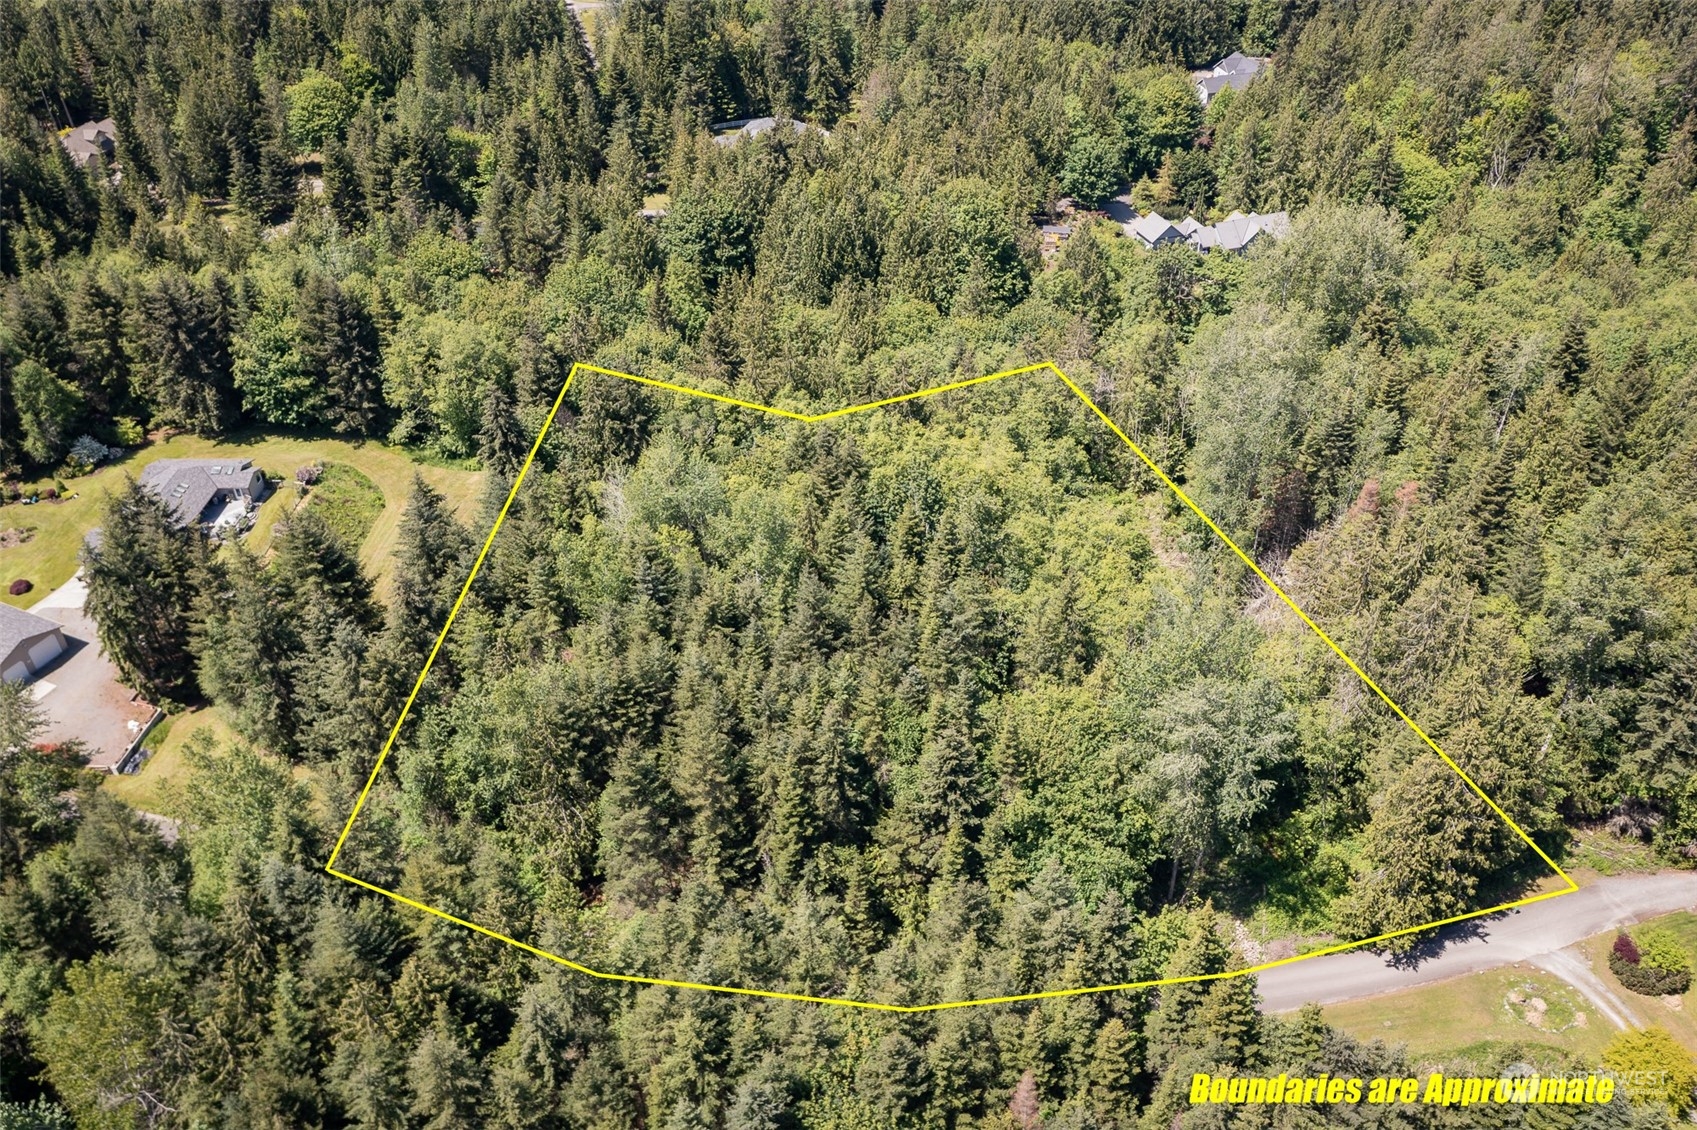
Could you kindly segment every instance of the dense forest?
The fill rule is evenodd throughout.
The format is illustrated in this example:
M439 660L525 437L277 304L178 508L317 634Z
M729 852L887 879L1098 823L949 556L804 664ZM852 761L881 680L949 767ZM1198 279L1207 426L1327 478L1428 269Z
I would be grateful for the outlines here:
M1672 1L988 0L634 0L573 8L546 0L0 3L0 468L11 485L59 475L80 436L131 448L165 428L218 437L287 430L393 444L424 460L476 460L491 476L475 528L416 481L386 588L310 509L261 557L184 527L142 486L117 494L83 563L104 646L134 687L165 705L215 704L241 740L193 742L174 843L83 772L75 746L43 747L28 688L0 692L0 1127L535 1127L678 1130L1244 1126L1662 1126L1672 1111L1626 1100L1566 1111L1188 1106L1191 1072L1374 1075L1432 1066L1328 1028L1318 1010L1262 1016L1249 978L904 1016L592 980L324 875L323 864L574 361L811 414L1053 359L1558 860L1577 826L1603 826L1688 866L1697 848L1697 14ZM1225 971L1284 936L1364 939L1525 893L1548 869L1047 371L815 424L800 423L596 374L574 380L337 864L352 875L605 971L914 1004ZM1288 210L1291 232L1242 256L1140 244L1088 217L1051 253L1037 232L1062 196L1095 205L1123 190L1169 215ZM1272 57L1268 74L1201 106L1186 71L1238 50ZM116 149L78 167L58 135L110 116ZM709 127L762 114L802 123L726 144ZM1579 1068L1532 1047L1472 1067Z

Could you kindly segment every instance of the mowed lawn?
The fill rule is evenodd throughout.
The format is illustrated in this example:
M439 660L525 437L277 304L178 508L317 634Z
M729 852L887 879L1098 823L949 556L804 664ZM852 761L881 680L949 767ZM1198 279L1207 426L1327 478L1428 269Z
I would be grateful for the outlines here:
M1588 1062L1599 1062L1602 1049L1619 1031L1573 988L1553 975L1529 966L1513 966L1466 975L1432 985L1324 1007L1325 1021L1357 1038L1405 1045L1415 1060L1450 1057L1481 1058L1494 1046L1510 1044L1546 1046L1579 1055ZM1542 1014L1530 1003L1534 997L1546 1006Z
M1596 1063L1603 1048L1619 1031L1573 988L1554 975L1525 964L1473 974L1428 986L1325 1007L1326 1021L1360 1039L1405 1044L1414 1057L1476 1056L1494 1046L1511 1043L1547 1045ZM1597 978L1614 991L1643 1024L1666 1028L1684 1047L1697 1054L1697 996L1690 992L1673 1000L1639 995L1624 988L1610 971L1607 958L1616 934L1612 931L1588 938L1577 946ZM1659 928L1675 935L1697 961L1697 914L1682 910L1628 927L1631 934ZM1510 1001L1510 993L1539 997L1547 1006L1541 1027L1528 1022L1526 1004ZM1578 1012L1586 1016L1583 1024L1569 1023Z
M171 716L161 722L160 727L170 727L161 740L144 743L152 749L138 771L129 775L112 775L102 781L104 788L138 810L180 819L180 784L185 769L183 752L189 738L198 731L209 731L212 738L222 745L232 742L238 738L215 706Z
M477 510L484 472L418 463L402 450L377 443L246 433L215 440L182 435L135 450L121 461L83 477L63 480L68 493L77 495L64 501L0 505L0 528L33 530L28 542L0 549L0 600L25 609L70 578L78 567L77 557L87 531L99 525L106 498L155 459L235 456L252 460L271 477L282 476L285 484L263 505L254 548L262 553L268 544L270 528L295 501L294 471L313 462L345 464L357 470L382 492L382 504L360 549L360 560L385 590L402 507L408 498L414 471L445 496L460 520L470 522ZM13 597L6 591L17 578L27 579L35 586L27 593Z
M156 742L151 734L147 745L150 751L138 771L129 775L107 775L101 782L103 788L138 810L178 819L185 818L183 790L188 776L184 753L190 741L200 734L211 740L215 749L227 751L242 741L218 706L208 706L167 717L154 732L165 731ZM294 778L307 784L318 817L344 819L347 814L330 812L322 782L309 767L296 765L293 769Z

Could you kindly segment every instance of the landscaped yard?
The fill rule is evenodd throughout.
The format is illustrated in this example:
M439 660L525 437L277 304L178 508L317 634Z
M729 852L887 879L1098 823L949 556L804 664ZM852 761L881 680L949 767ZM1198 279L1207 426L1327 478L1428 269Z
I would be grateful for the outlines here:
M106 497L151 462L160 458L234 455L251 459L270 476L285 479L282 490L262 507L253 548L262 553L269 544L269 529L293 501L295 470L316 461L329 468L339 464L363 477L381 495L381 509L370 517L370 530L360 547L360 559L384 589L401 512L415 471L444 495L461 520L469 520L476 512L484 472L417 462L404 451L381 444L248 433L218 440L182 435L138 449L122 461L84 477L65 480L65 487L77 497L27 506L15 503L0 507L0 531L15 529L31 531L28 541L0 548L0 600L25 608L73 576L86 531L98 526ZM341 473L330 495L342 497L341 509L353 512L348 519L361 522L371 508L369 494L353 474ZM4 590L16 578L27 578L34 586L30 592L13 597Z
M1697 1053L1697 1017L1690 1010L1697 1007L1697 1001L1689 991L1678 999L1678 1007L1672 1007L1665 998L1644 996L1625 989L1609 968L1608 955L1616 935L1612 931L1588 939L1579 945L1595 974L1621 997L1646 1023L1663 1026L1689 1049ZM1665 930L1683 943L1688 957L1697 960L1697 916L1687 911L1679 911L1630 926L1626 930L1637 937L1652 929Z

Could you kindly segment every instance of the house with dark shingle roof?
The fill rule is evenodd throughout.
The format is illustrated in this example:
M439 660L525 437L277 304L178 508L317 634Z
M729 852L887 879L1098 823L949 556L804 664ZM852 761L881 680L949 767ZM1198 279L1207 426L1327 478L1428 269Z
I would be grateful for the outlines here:
M6 604L0 604L0 681L10 682L25 681L38 676L66 650L67 643L62 627L55 622Z
M165 500L180 527L197 522L214 526L224 524L226 508L234 504L237 511L245 512L263 499L267 488L263 473L247 459L159 459L143 469L139 482Z
M115 152L116 129L113 119L107 118L97 122L90 122L74 127L60 137L60 141L78 168L85 167L97 157L108 163L112 162Z

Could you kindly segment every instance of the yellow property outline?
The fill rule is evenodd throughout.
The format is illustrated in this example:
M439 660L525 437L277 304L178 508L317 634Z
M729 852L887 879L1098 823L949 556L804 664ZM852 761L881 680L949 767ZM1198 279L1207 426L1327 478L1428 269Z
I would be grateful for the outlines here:
M1488 915L1576 892L1579 888L1572 878L1423 730L1214 521L1053 362L1043 362L813 415L775 408L669 382L619 372L584 363L574 364L512 485L498 515L327 862L325 870L333 876L580 973L604 980L902 1013L917 1013L1208 981L1243 976ZM929 396L1043 370L1051 371L1146 465L1151 472L1337 655L1357 677L1568 885L1563 888L1406 928L1232 971L919 1005L903 1005L683 981L596 970L337 870L335 863L441 647L578 372L590 372L805 423L815 423Z

